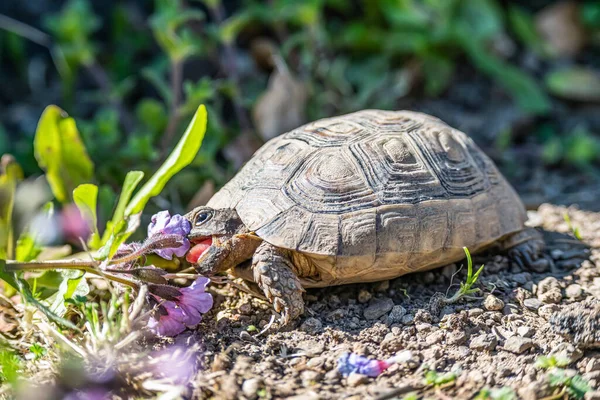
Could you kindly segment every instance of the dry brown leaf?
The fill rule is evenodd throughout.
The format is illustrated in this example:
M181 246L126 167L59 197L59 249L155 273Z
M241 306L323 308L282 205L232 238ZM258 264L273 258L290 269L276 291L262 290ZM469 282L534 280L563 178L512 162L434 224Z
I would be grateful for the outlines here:
M539 33L549 46L549 50L553 55L571 57L575 55L584 47L586 39L586 34L580 20L580 11L579 6L576 2L570 1L561 1L553 4L545 8L538 13L535 18L536 27Z
M283 63L277 63L277 67L273 72L270 78L267 90L258 100L253 110L252 116L254 124L259 134L264 140L268 140L297 127L305 123L305 111L308 94L305 84L294 77L288 69L280 65Z

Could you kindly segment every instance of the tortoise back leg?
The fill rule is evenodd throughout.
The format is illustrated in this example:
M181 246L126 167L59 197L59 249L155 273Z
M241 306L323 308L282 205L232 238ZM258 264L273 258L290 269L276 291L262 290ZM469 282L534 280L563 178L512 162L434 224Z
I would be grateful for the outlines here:
M502 248L507 251L509 257L520 267L524 269L530 269L536 272L543 272L554 269L553 259L544 253L546 245L543 239L542 233L533 228L526 228L523 230L512 234L503 239L501 243Z
M304 302L302 296L304 291L296 274L294 266L286 251L278 248L264 241L258 248L253 257L252 262L252 268L254 280L259 286L266 296L272 303L276 311L281 313L281 321L286 324L301 315L304 311Z

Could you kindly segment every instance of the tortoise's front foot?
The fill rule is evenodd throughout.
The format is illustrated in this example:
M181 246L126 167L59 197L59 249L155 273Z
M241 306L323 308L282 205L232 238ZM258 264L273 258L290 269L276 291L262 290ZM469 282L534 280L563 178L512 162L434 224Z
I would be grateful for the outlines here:
M544 272L554 269L554 264L552 258L544 252L546 245L540 232L532 228L528 228L511 236L504 242L505 248L508 248L508 255L521 269L529 269L538 272Z
M263 241L254 255L252 265L254 280L259 286L266 296L272 303L275 310L281 314L281 324L286 325L299 316L304 313L304 302L302 297L303 289L297 276L293 271L293 265L291 261L283 251Z

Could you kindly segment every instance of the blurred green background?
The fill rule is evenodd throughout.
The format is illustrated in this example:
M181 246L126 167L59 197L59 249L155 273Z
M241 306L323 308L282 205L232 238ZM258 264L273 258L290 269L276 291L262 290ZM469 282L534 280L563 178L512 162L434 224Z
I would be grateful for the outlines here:
M531 208L544 201L579 204L583 207L597 209L600 192L600 1L403 0L365 0L175 1L7 0L0 3L0 154L12 153L31 179L41 175L33 154L33 138L38 120L46 104L57 104L74 117L95 166L95 182L100 185L100 218L108 218L125 174L131 169L144 170L149 177L175 144L200 102L208 105L209 127L202 149L193 164L175 177L151 208L182 212L207 200L267 139L312 120L368 108L417 110L427 112L468 133L495 160Z

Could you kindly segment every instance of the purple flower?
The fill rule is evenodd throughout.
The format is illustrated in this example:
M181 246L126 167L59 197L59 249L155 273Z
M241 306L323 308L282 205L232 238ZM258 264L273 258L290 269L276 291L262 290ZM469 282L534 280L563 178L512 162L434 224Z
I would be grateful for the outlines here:
M157 249L152 251L164 259L171 260L173 256L182 257L186 254L190 247L190 243L187 237L191 229L191 223L181 215L177 214L170 216L170 212L166 210L158 213L152 216L151 221L148 227L148 237L159 235L179 235L182 237L183 245L173 248L169 248Z
M368 359L368 358L352 353L344 353L338 360L338 369L342 375L347 376L354 372L372 377L376 377L389 367L390 363L388 361Z
M198 324L202 320L202 315L210 310L213 305L213 299L211 294L205 292L206 287L210 281L208 278L201 277L196 279L189 287L178 289L181 294L172 301L164 301L159 308L158 312L149 319L148 326L153 333L163 336L175 336L182 332L187 327L191 327ZM161 301L160 297L154 296L159 301Z
M80 391L75 391L68 394L64 397L64 400L108 400L112 398L112 396L110 392L104 389L100 388L93 388Z

